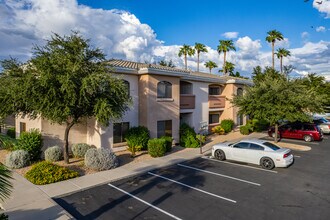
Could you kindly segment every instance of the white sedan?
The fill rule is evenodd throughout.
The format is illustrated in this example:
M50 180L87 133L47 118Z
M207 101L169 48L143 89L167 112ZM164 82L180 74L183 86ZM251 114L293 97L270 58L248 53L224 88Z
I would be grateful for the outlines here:
M217 144L212 147L212 156L219 160L225 160L225 159L254 164L260 165L263 169L272 169L275 167L287 167L294 162L293 156L290 149L282 148L270 142L264 140L254 139L247 140L242 140L238 142L234 143L226 142Z

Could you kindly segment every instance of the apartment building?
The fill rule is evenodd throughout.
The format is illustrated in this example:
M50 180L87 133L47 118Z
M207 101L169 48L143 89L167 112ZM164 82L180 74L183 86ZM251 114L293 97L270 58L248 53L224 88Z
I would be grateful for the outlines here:
M252 85L252 81L244 79L199 72L167 67L153 64L147 64L121 60L110 60L108 65L112 67L113 72L124 80L133 102L130 110L125 113L120 120L112 121L108 127L102 127L93 119L89 119L71 129L69 139L71 143L79 143L83 142L94 145L98 147L110 147L115 149L121 146L125 146L125 142L124 138L125 134L130 127L141 125L146 126L149 130L152 138L168 135L172 136L175 142L179 143L179 128L181 123L186 123L193 127L197 133L202 125L207 126L208 130L217 125L224 119L233 119L236 125L243 125L246 121L246 117L238 114L238 109L232 106L228 99L232 98L234 94L242 94L246 86ZM37 128L44 134L44 144L46 147L58 144L62 144L64 137L64 131L65 127L61 125L53 124L46 120L41 118L34 120L27 118L17 117L15 124L17 135L32 128Z

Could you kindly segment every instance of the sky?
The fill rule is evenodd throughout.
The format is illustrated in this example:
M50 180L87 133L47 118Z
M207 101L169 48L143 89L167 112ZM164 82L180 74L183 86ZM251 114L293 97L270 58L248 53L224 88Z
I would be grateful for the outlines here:
M91 44L102 49L109 59L113 58L141 62L153 63L162 60L172 60L179 69L184 67L183 57L178 57L178 51L183 44L193 45L197 42L205 44L210 52L201 54L201 71L209 72L203 64L210 60L215 61L220 68L223 64L223 54L219 55L216 49L220 40L232 39L237 50L228 53L227 60L235 64L236 70L249 77L255 66L271 66L271 46L265 40L268 31L275 29L283 34L285 40L275 43L276 49L281 47L290 50L292 56L284 59L284 65L293 65L296 69L290 74L295 77L303 76L309 73L316 73L330 80L330 0L314 0L279 0L275 1L253 0L206 0L202 1L192 0L188 1L180 0L85 0L0 0L0 59L14 57L24 62L31 58L33 45L42 45L55 33L62 35L69 35L73 30L78 31L86 38L91 39ZM188 57L188 68L195 72L197 64L197 57ZM275 59L275 68L279 69L279 60ZM218 74L218 67L211 72Z

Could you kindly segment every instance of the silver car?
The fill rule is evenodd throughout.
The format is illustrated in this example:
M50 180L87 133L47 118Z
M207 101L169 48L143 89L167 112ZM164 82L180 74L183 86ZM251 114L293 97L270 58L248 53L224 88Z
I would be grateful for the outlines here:
M314 117L313 121L321 130L324 134L330 134L330 121L329 121L323 117Z
M263 169L272 169L275 167L287 167L293 163L294 159L290 149L282 148L270 142L264 140L254 139L249 139L247 140L242 140L236 143L226 142L217 144L212 147L212 156L219 160L225 160L225 159L254 164L260 165Z

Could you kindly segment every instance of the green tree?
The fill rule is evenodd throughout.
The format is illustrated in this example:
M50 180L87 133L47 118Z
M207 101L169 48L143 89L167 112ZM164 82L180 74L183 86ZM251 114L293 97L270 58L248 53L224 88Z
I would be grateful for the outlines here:
M172 67L170 68L175 68L176 67L173 62L172 60L171 60L167 62L166 60L162 60L157 63L162 66Z
M290 51L285 49L286 48L278 48L276 53L274 54L276 54L278 59L280 59L280 68L282 75L283 73L283 57L287 57L292 55L291 54Z
M314 90L309 88L303 84L301 79L287 80L286 77L271 68L265 70L261 79L254 79L254 86L247 87L244 94L241 96L234 96L233 100L231 100L234 106L239 107L239 114L243 114L248 115L252 118L262 120L266 119L273 125L275 125L275 141L277 141L277 137L279 120L285 119L292 122L295 121L307 121L311 120L309 113L312 112L318 112L322 109L323 97Z
M109 125L110 120L120 118L124 112L128 109L130 102L125 85L120 78L112 76L109 67L105 61L105 56L100 49L92 49L88 40L83 39L78 33L74 32L69 36L62 37L55 33L45 46L37 46L33 48L33 57L24 66L12 60L7 60L2 62L5 76L3 76L0 85L5 87L0 90L0 114L5 115L17 114L22 113L28 115L32 119L40 116L54 123L65 124L64 138L65 142L64 147L64 158L66 163L69 163L68 147L69 143L69 134L70 130L74 125L82 122L88 118L95 118L100 124L105 126Z
M275 43L276 41L280 41L284 39L282 33L276 30L272 30L266 33L269 35L266 37L266 41L272 44L272 68L274 69L275 64L274 57L274 51Z
M226 61L225 66L224 64L223 69L219 70L219 72L223 72L225 76L228 72L230 76L231 75L232 75L234 74L235 64L234 64L230 62Z
M193 56L195 53L194 47L193 49L191 46L184 44L180 49L178 55L179 57L184 56L185 66L186 71L187 69L187 56Z
M208 67L211 75L211 72L213 68L217 68L218 67L216 63L212 61L209 61L204 64L207 69Z
M195 43L195 46L194 47L197 54L197 72L199 72L199 67L200 57L200 53L203 52L208 52L208 51L205 45L200 43Z
M10 181L12 178L12 172L8 169L2 164L0 164L0 201L3 201L10 196L13 187Z
M218 45L217 50L219 54L224 53L223 69L225 69L226 61L226 56L227 52L228 52L232 50L236 51L236 49L234 45L232 40L220 40Z

